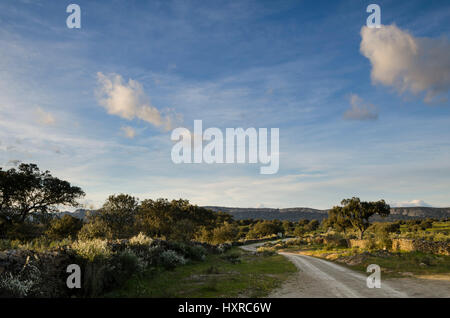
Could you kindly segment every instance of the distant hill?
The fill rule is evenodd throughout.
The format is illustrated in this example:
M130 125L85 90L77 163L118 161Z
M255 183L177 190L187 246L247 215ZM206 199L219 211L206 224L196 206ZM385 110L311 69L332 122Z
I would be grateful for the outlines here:
M233 216L235 220L248 219L272 220L276 219L280 220L297 221L302 219L306 219L310 220L315 219L319 221L327 217L329 211L303 207L278 209L272 208L241 208L231 207L205 206L205 208L218 212L220 211L227 213ZM413 207L400 207L396 208L391 208L391 214L387 217L383 218L379 216L375 216L371 218L371 221L390 221L416 219L433 218L439 219L450 218L450 208ZM81 219L85 219L89 213L96 213L96 210L91 210L79 209L73 212L59 212L58 215L63 216L65 213Z
M297 221L301 219L314 219L321 220L327 217L328 210L321 210L310 208L301 207L295 208L276 209L270 208L236 208L212 206L207 206L205 207L217 212L220 211L231 214L236 220L253 218L254 219L272 220L276 219L281 220ZM371 218L371 221L389 221L415 219L434 218L439 219L446 218L450 218L450 208L413 207L402 207L400 208L391 208L391 214L387 217L383 218L379 216L375 216Z
M274 209L272 208L236 208L228 207L208 206L204 207L217 212L221 211L232 215L235 220L248 219L255 219L272 220L276 219L281 220L297 221L301 219L307 219L311 220L314 219L321 220L327 217L327 210L321 210L301 207L297 208Z
M56 214L61 217L67 214L84 220L85 219L86 219L89 214L94 214L98 211L94 210L80 209L78 209L73 212L66 211L62 212L57 212Z

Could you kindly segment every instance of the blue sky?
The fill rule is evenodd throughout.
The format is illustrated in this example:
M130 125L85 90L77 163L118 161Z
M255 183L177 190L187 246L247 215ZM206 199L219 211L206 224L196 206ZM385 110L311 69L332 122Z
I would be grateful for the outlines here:
M3 168L13 167L16 161L37 163L40 167L83 188L87 194L84 204L98 208L111 193L129 193L142 198L184 198L200 205L330 208L345 197L358 196L365 200L383 199L394 205L417 205L450 206L450 150L449 65L450 6L447 1L380 1L382 28L362 31L368 15L366 8L370 1L295 1L72 1L81 7L81 29L68 29L66 7L71 1L1 1L0 7L0 162ZM204 127L280 128L280 170L274 175L259 175L259 164L187 164L175 165L171 160L171 130L178 125L192 129L194 119L202 119ZM157 113L152 119L115 113L102 102L99 92L105 84L98 76L110 81L121 79L119 87L138 87L139 99ZM171 129L164 129L165 119L171 119Z

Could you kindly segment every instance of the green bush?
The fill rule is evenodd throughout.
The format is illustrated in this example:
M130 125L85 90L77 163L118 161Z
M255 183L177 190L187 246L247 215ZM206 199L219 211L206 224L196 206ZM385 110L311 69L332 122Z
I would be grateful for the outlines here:
M2 296L11 297L26 297L33 293L34 289L39 285L41 278L41 271L35 266L29 264L23 268L23 270L16 274L9 272L3 273L0 277L0 295L5 294Z
M184 257L176 253L175 251L171 250L166 250L161 253L160 258L160 264L166 268L168 269L172 269L179 265L182 265L186 263L186 261Z
M232 253L230 254L226 254L220 257L223 259L233 264L237 264L241 262L240 255L237 253Z
M334 233L336 234L327 235L324 239L325 245L332 248L337 247L348 247L347 239L342 235L338 233Z
M83 226L83 221L75 217L69 215L65 215L61 218L57 218L53 219L50 223L49 229L44 233L49 239L53 239L76 238L78 233Z
M99 238L104 239L110 239L113 237L112 232L107 223L98 217L94 217L93 219L89 220L89 222L85 223L81 229L78 233L78 239L82 240L99 239Z

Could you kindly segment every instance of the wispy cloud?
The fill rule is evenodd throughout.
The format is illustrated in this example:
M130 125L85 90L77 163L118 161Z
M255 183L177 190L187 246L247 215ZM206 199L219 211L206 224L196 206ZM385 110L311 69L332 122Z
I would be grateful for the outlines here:
M126 137L131 139L135 137L136 136L136 132L135 129L129 126L125 126L121 127L121 129L122 132L125 136Z
M174 119L169 115L162 115L160 111L150 103L150 99L145 93L141 84L133 79L129 79L128 83L125 83L120 75L116 74L105 75L100 72L97 75L99 86L97 92L98 103L105 108L109 114L116 115L129 120L138 118L166 131L172 129L174 124Z
M408 32L400 29L395 25L390 25L379 28L369 28L365 26L361 29L361 37L360 50L363 55L369 59L372 65L371 77L374 82L394 87L401 93L409 91L414 94L425 93L425 102L431 102L438 95L448 92L450 88L450 42L445 38L421 38L415 37Z
M36 118L38 123L42 124L43 125L51 125L55 124L55 119L53 115L49 112L44 111L42 108L38 107L36 111L37 118L36 116Z
M350 98L350 102L351 106L343 115L344 119L351 120L374 120L378 119L378 113L374 105L364 102L362 98L355 94L351 94Z

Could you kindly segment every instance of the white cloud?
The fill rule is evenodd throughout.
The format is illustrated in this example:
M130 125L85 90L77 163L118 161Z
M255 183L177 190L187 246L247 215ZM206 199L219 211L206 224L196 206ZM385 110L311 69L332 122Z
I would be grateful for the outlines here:
M131 139L135 137L136 136L136 132L135 129L129 126L123 126L125 127L121 127L121 129L123 133L126 137Z
M141 84L135 80L129 79L128 83L124 83L122 77L117 74L105 75L100 72L97 75L99 86L97 93L98 103L107 110L109 114L116 115L129 120L138 118L167 131L173 128L174 120L170 115L163 116L157 108L151 105L149 98L145 93Z
M392 203L391 206L394 207L431 207L431 205L421 200L416 199L411 201L401 202Z
M401 93L409 91L414 94L425 93L425 101L430 102L438 95L447 93L450 88L450 42L445 38L433 39L435 38L419 38L412 36L409 32L402 30L394 25L390 25L379 28L369 28L365 26L361 29L361 34L362 40L360 44L360 50L363 55L369 59L372 65L371 77L373 82L396 88Z
M39 123L43 125L52 125L55 123L55 119L53 115L50 113L43 110L42 108L38 107L36 111L37 118L36 118L38 122Z
M351 94L350 98L350 102L351 106L343 115L344 119L353 120L375 120L379 117L376 109L374 105L366 103L359 96L355 94Z

